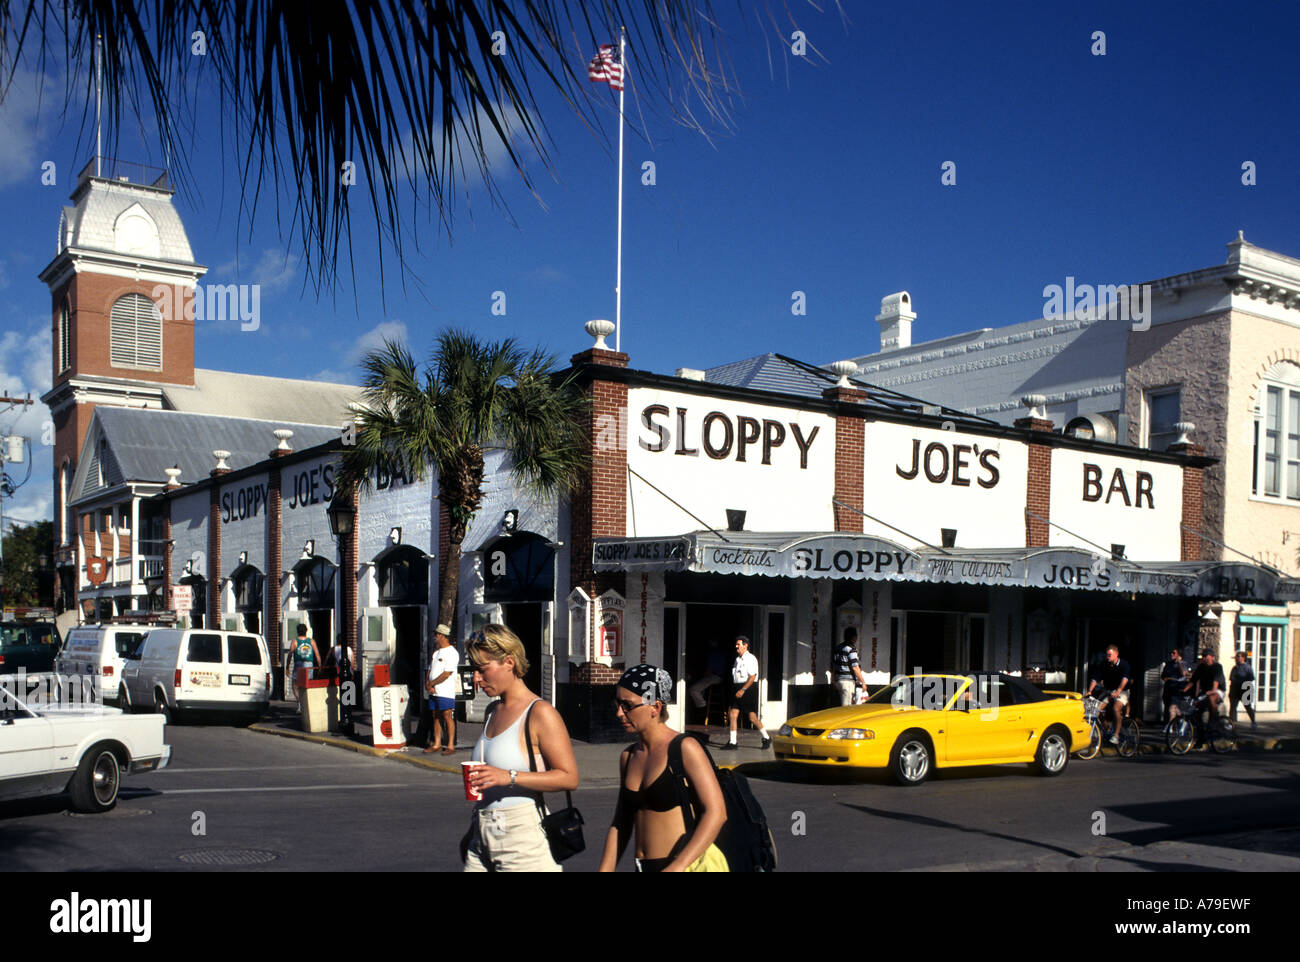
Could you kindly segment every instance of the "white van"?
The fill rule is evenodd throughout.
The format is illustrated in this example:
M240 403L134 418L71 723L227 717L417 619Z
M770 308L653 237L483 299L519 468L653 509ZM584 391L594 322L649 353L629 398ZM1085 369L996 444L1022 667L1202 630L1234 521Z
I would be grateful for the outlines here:
M123 668L127 657L137 654L149 627L145 625L89 625L74 628L69 632L56 663L55 670L60 676L80 676L82 683L93 678L96 692L103 700L122 706Z
M148 632L137 658L127 659L124 671L127 709L158 711L174 721L178 712L206 712L237 716L246 723L254 721L269 708L272 668L264 639L259 635L235 631L173 628L155 628Z

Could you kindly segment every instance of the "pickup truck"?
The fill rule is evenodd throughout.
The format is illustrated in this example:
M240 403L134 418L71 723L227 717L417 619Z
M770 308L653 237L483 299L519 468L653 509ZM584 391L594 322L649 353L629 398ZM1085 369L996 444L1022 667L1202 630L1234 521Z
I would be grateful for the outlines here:
M169 764L172 748L164 743L164 718L159 715L124 715L120 710L100 705L27 704L8 689L0 686L0 800L68 792L75 811L94 813L109 811L116 805L122 774L158 770Z

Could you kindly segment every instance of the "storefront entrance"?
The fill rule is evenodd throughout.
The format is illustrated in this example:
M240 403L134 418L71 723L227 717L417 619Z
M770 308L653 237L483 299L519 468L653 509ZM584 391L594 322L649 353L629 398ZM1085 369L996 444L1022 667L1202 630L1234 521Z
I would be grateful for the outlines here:
M721 678L711 693L715 704L720 696L724 705L731 686L731 670L736 658L735 643L737 635L744 635L752 641L750 650L759 660L762 675L765 654L758 650L758 607L749 605L723 604L685 604L685 643L679 657L680 665L667 667L670 673L684 673L687 690L709 672ZM688 723L703 724L710 702L706 691L706 709L698 711L688 696L683 705Z
M522 642L529 667L524 680L529 689L539 695L542 691L542 661L543 621L544 605L539 603L500 604L503 622Z

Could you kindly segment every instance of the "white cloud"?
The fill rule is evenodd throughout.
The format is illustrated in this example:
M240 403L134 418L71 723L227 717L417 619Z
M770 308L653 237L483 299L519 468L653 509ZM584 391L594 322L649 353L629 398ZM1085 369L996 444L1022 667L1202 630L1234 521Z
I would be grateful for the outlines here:
M41 131L38 121L42 99L49 103L56 98L55 85L51 79L31 71L17 70L0 106L0 189L23 181L35 187L40 185L40 163L47 158L40 157L41 149L47 138ZM60 177L61 182L66 183L69 177Z
M366 354L382 347L385 340L396 341L405 344L408 340L408 329L404 321L392 320L380 323L360 336L353 344L343 359L350 369L346 371L335 369L323 369L309 376L310 380L356 385L360 379L360 370L356 367Z
M271 294L287 287L298 278L302 258L298 254L272 248L265 248L254 258L242 261L232 260L222 265L213 272L213 276L234 278L235 282L256 284L260 286L263 294ZM209 277L207 283L216 283Z

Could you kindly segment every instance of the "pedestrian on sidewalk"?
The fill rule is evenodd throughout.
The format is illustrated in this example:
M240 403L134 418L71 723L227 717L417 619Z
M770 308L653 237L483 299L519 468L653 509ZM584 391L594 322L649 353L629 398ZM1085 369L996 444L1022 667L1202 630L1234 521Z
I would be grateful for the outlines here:
M858 631L856 627L851 626L844 629L842 644L835 649L833 662L834 679L839 695L841 706L853 705L856 688L866 689L866 682L860 667L858 647Z
M432 721L432 741L424 750L424 754L439 752L445 755L455 754L455 698L459 683L457 673L459 654L451 642L451 627L441 623L436 626L435 637L437 647L432 656L426 687Z
M523 679L529 667L522 643L512 631L501 625L488 625L471 637L466 652L475 669L474 682L485 694L500 699L489 706L484 728L473 750L471 761L484 763L472 769L468 777L471 787L483 795L476 805L464 844L466 872L515 871L525 872L562 871L552 856L539 811L544 791L572 791L579 786L579 771L567 730L557 710L529 690ZM525 731L531 731L532 745L525 744ZM532 758L538 758L537 771L532 770Z
M723 795L707 753L696 739L679 733L668 727L668 699L673 682L667 670L644 664L626 670L615 690L615 711L625 729L638 734L638 741L625 749L620 758L620 788L615 813L608 832L599 871L613 872L629 841L634 837L637 867L641 872L727 871L726 859L714 842L727 817ZM689 831L687 806L698 812ZM673 767L685 773L684 783L673 775Z
M729 709L729 741L721 750L737 750L738 722L741 711L746 712L748 720L759 730L761 737L761 748L765 750L770 747L771 739L763 727L758 714L759 705L757 688L758 664L756 657L749 652L749 639L741 634L736 639L735 645L737 654L732 672L732 699Z
M309 626L304 622L300 622L297 627L297 636L293 650L293 668L295 679L299 669L305 667L310 669L321 666L321 660L318 648L315 641L311 636Z
M1235 664L1230 673L1229 682L1230 720L1235 724L1237 720L1238 706L1243 702L1251 722L1251 729L1256 730L1256 715L1254 706L1256 701L1255 678L1253 668L1249 663L1249 657L1246 651L1236 651L1235 656Z

